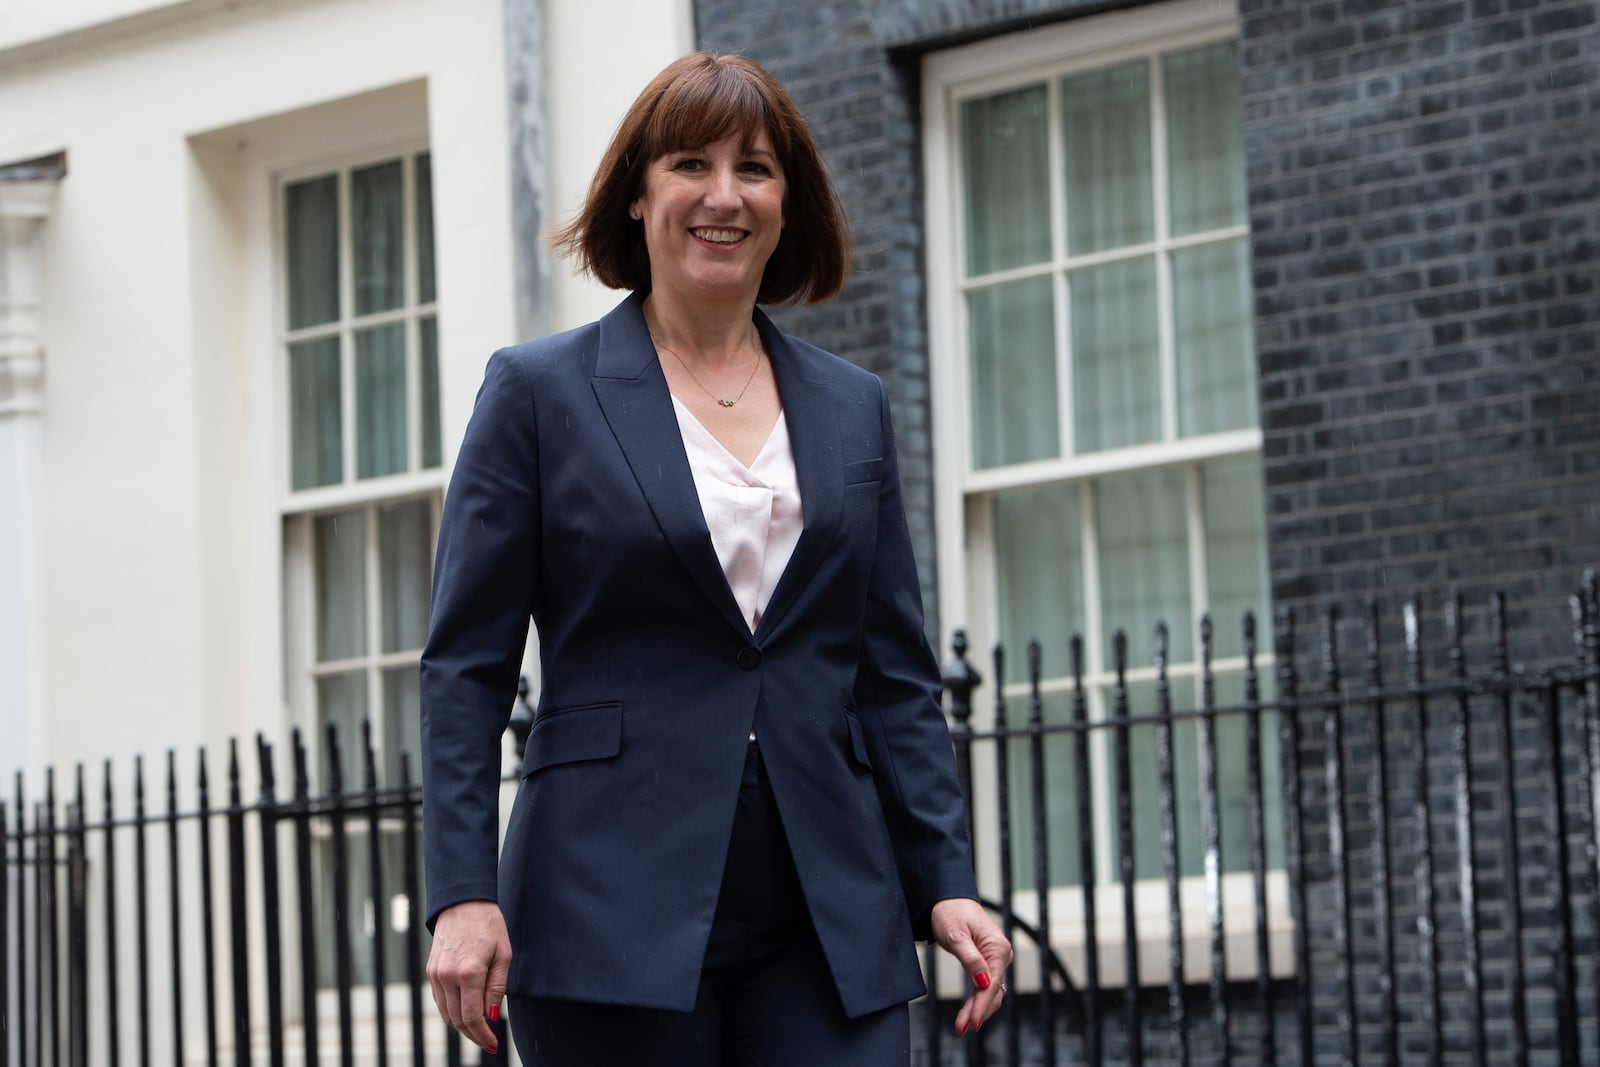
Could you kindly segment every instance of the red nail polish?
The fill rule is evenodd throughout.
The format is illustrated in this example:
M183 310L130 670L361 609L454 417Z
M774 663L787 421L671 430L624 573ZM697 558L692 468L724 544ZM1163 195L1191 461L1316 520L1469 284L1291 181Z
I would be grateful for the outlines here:
M974 979L975 983L980 990L987 990L991 984L991 980L986 972L980 972Z
M976 1024L975 1030L981 1031L982 1024L983 1020L980 1018Z
M491 1021L499 1021L500 1009L498 1003L490 1006L488 1013L488 1016Z
M498 1051L497 1046L490 1046L486 1051L491 1055L497 1055Z

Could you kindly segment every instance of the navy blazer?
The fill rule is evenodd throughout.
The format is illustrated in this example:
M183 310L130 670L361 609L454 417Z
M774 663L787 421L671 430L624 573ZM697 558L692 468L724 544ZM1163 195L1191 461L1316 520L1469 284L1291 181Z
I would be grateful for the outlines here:
M755 633L740 614L709 537L665 381L635 293L597 323L493 354L450 481L439 537L430 631L421 666L425 850L429 925L444 907L472 899L499 901L513 946L509 993L691 1011L719 890L750 729L755 728L814 925L847 1012L855 1017L924 992L913 944L938 899L977 896L959 791L904 513L886 395L876 376L778 331L756 311L788 422L804 515L804 530ZM496 846L500 753L530 618L538 628L543 686L497 873Z

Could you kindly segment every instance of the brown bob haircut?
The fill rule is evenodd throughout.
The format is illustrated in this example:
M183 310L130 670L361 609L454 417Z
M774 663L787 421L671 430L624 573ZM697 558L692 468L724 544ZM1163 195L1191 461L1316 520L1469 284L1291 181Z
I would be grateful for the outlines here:
M780 84L764 68L741 56L699 52L678 59L656 76L629 108L601 162L579 215L551 236L552 247L576 260L579 268L610 288L649 291L651 272L642 223L628 216L629 205L641 194L647 165L667 153L707 145L736 133L752 140L757 131L766 131L786 179L785 226L764 273L756 301L820 303L838 294L849 274L851 257L848 229L839 199L806 123Z

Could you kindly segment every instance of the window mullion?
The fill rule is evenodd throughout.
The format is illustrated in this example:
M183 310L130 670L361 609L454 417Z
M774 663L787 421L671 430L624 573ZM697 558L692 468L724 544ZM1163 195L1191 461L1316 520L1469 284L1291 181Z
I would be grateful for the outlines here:
M340 334L341 485L356 481L356 387L353 331L349 326L354 313L354 268L352 204L350 172L347 168L339 170L337 182L340 237L339 246Z
M367 577L366 589L367 609L367 654L366 659L368 691L367 719L372 727L370 731L375 747L380 745L383 691L380 658L381 651L382 603L380 553L381 547L380 524L380 504L367 504L367 542L365 566ZM364 770L365 753L363 749L361 766Z
M1091 722L1104 722L1110 718L1103 686L1089 684L1088 678L1102 675L1108 668L1104 652L1106 640L1105 623L1101 612L1102 596L1095 502L1092 482L1086 479L1078 483L1080 535L1082 549L1085 652L1084 667L1088 701L1088 717ZM1101 728L1086 735L1098 741L1090 749L1092 780L1100 785L1091 791L1091 798L1097 883L1103 884L1111 882L1113 847L1116 839L1114 831L1114 791L1110 788L1112 764L1108 750L1111 733Z
M1096 872L1095 885L1108 885L1118 880L1113 877L1113 850L1117 840L1115 830L1115 792L1111 787L1112 762L1109 750L1113 732L1108 728L1089 731L1087 735L1093 743L1089 747L1091 781L1099 787L1090 790ZM1091 722L1104 722L1110 718L1106 705L1106 690L1099 686L1088 689L1088 717Z
M1056 355L1059 453L1065 458L1075 454L1074 394L1071 330L1070 278L1060 266L1068 256L1068 217L1065 184L1065 143L1062 131L1060 80L1054 77L1047 84L1047 138L1049 169L1053 259L1056 265L1053 288Z
M1083 480L1077 487L1079 499L1080 542L1082 546L1084 623L1085 643L1085 669L1087 674L1097 674L1107 669L1103 653L1105 642L1104 623L1100 609L1102 601L1100 583L1100 570L1094 496L1091 481Z
M1209 612L1209 601L1207 575L1207 557L1200 473L1200 466L1196 463L1185 465L1188 556L1191 611L1193 618L1185 621L1193 628L1195 643L1195 658L1198 663L1200 652L1198 619Z
M969 619L964 620L968 631L970 660L981 672L988 673L992 668L993 647L1000 641L999 572L994 531L995 498L991 496L969 498L966 506L967 554L967 582L970 589L985 591L985 595L968 598ZM996 677L991 681L997 691L1005 685L1004 677Z
M1159 53L1150 57L1150 92L1152 155L1152 189L1154 196L1154 218L1157 249L1156 261L1159 384L1161 404L1162 440L1175 441L1179 437L1175 354L1175 325L1173 321L1171 259L1167 244L1170 239L1169 168L1166 147L1166 121L1163 65Z
M407 312L405 319L406 439L407 470L415 471L422 468L420 332L416 304L419 294L417 274L418 266L418 235L415 223L417 211L416 153L410 153L402 157L402 293Z

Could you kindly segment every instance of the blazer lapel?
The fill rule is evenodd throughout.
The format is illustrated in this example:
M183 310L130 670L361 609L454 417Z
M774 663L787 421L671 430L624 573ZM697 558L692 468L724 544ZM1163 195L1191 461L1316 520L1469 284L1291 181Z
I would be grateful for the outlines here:
M787 422L803 509L803 531L757 628L756 637L764 641L779 623L818 566L842 514L843 470L839 424L834 395L825 385L805 378L805 368L797 352L759 309L754 317L770 357Z
M734 628L749 633L716 555L702 511L669 392L639 307L643 298L636 293L601 320L599 347L592 386L602 411L661 530L695 582Z

